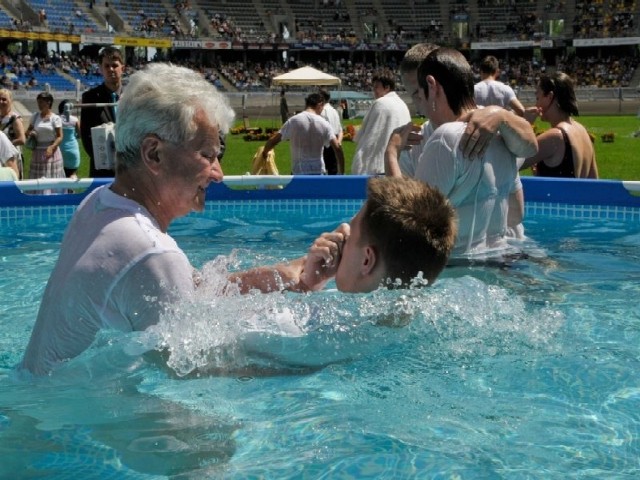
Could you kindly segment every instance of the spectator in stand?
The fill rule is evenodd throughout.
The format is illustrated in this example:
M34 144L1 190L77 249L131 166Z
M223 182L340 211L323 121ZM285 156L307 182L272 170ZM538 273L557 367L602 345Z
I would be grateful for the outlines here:
M330 103L330 93L326 90L322 89L320 92L324 100L324 107L322 111L321 116L327 120L331 126L339 144L342 145L343 135L343 130L339 113ZM339 166L335 152L332 146L325 146L323 150L323 157L327 174L331 175L344 174L344 162Z
M384 155L387 144L392 133L397 128L411 122L411 117L408 107L395 91L395 76L389 72L383 72L372 76L373 90L375 100L363 120L362 124L355 137L357 144L352 163L352 173L358 175L374 174L375 175L384 174Z
M71 115L69 111L65 111L65 106L69 104L69 100L63 100L58 107L59 113L62 119L62 125L63 139L60 148L63 158L63 162L65 174L68 178L77 178L76 173L80 165L81 159L79 145L77 140L80 136L80 123L78 117Z
M279 143L283 140L290 140L292 174L314 175L327 174L323 159L323 147L329 145L334 148L339 166L344 166L344 157L342 147L334 134L331 126L321 115L324 105L324 99L320 93L312 93L305 100L305 110L293 116L281 127L280 131L273 135L266 143L263 150L263 156L266 161L269 152Z
M41 92L36 99L39 111L32 115L26 134L27 138L31 137L35 138L36 146L32 152L29 174L29 179L50 178L65 178L63 167L62 155L59 146L62 141L62 119L52 111L53 97L49 92Z
M98 59L103 79L103 83L83 93L82 104L109 103L117 102L122 90L122 78L125 66L121 51L113 47L105 47L100 51ZM111 106L82 108L81 117L81 134L83 147L90 159L90 178L115 177L115 167L107 169L96 169L91 132L91 128L110 122L116 123L116 106Z
M498 80L500 76L499 62L496 57L489 55L484 58L480 65L480 69L481 81L475 84L474 89L474 93L476 104L481 106L496 105L510 109L520 116L524 115L524 107L517 97L513 89L508 85Z
M15 161L19 179L24 178L24 171L21 147L26 141L24 124L21 115L13 107L13 96L10 90L6 89L0 89L0 129L9 139L13 145L17 147L18 151Z
M557 72L552 75L544 75L540 78L536 91L536 110L527 114L527 118L532 124L538 115L542 120L550 123L552 128L544 132L538 136L539 149L537 154L526 159L522 168L533 167L536 175L547 177L582 178L598 179L598 171L593 143L585 127L571 117L578 114L578 108L573 83L570 77L562 72Z

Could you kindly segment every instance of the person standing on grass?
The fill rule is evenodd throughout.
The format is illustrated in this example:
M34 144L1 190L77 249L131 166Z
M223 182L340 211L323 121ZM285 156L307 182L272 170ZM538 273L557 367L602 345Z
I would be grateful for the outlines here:
M15 159L16 167L19 179L24 178L24 169L21 146L26 142L25 129L21 114L13 108L13 95L10 90L2 88L0 91L0 130L4 132L13 145L18 149L18 154Z
M283 125L289 118L290 114L286 97L286 93L284 89L282 89L280 93L280 109L281 121Z
M122 81L125 65L120 49L112 47L105 47L100 51L98 59L104 81L99 85L83 93L82 104L107 103L116 103L122 91ZM83 108L81 114L81 134L83 147L88 155L90 160L89 173L91 178L110 177L115 177L115 168L101 169L96 168L91 129L106 123L116 123L117 106L106 106L104 107L91 107Z
M335 135L330 124L321 115L324 105L324 97L319 93L313 93L305 98L305 110L291 117L266 143L263 150L263 156L266 161L269 152L283 140L290 140L292 174L313 175L327 174L323 158L323 150L324 146L330 146L334 149L337 160L338 168L344 165L344 156L342 148Z
M484 58L480 65L480 69L481 81L474 84L474 96L477 105L484 106L495 105L510 109L519 116L524 116L525 108L518 99L513 89L508 85L498 80L500 76L499 62L496 57L489 55Z
M342 145L343 135L343 131L339 113L330 103L330 93L326 90L322 89L320 92L324 100L324 105L321 116L327 120L331 126L339 144ZM323 150L323 157L327 174L332 175L343 174L345 167L343 162L340 166L334 149L332 146L325 146Z
M387 144L391 135L395 129L411 122L411 116L408 107L395 91L395 74L386 71L374 75L372 79L373 91L375 100L366 114L354 140L357 144L352 163L352 174L359 175L377 175L385 173L384 155Z
M35 139L36 145L32 152L28 178L33 179L47 178L51 179L58 178L65 178L62 155L59 147L62 141L62 118L52 111L53 97L49 92L40 92L36 98L38 111L32 115L29 126L26 132L26 137Z
M80 165L81 160L79 143L77 139L80 137L80 123L78 117L65 112L65 107L69 102L69 100L63 100L58 107L59 113L62 119L62 125L63 139L60 148L63 158L63 162L65 174L68 178L77 178L76 173Z

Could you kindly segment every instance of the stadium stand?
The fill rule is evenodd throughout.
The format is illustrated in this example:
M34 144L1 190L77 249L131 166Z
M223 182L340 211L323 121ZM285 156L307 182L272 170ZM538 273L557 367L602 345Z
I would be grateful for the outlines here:
M46 18L40 25L52 31L57 32L73 33L92 32L99 30L95 21L73 0L57 0L53 1L45 0L31 0L27 3L36 13L45 12Z
M639 49L615 38L640 37L640 9L637 0L480 0L446 2L439 0L258 0L242 2L211 0L186 1L166 0L22 0L0 3L0 28L24 31L102 35L112 33L126 36L230 42L223 50L196 54L185 49L179 54L169 49L162 54L163 58L200 68L221 88L242 92L268 90L272 77L288 69L309 64L340 77L346 90L369 91L371 74L376 69L388 68L395 71L402 52L413 43L426 41L460 48L474 62L489 51L473 48L475 42L486 42L500 45L487 48L499 58L503 73L502 80L519 89L533 87L542 72L562 69L575 77L579 88L634 88L640 79L638 68ZM54 63L54 68L40 68L48 61L40 45L38 52L30 52L34 58L41 57L37 68L3 65L4 83L19 88L72 90L79 80L84 90L102 81L91 58L80 58L76 49L74 58ZM289 51L288 60L281 53L283 42Z

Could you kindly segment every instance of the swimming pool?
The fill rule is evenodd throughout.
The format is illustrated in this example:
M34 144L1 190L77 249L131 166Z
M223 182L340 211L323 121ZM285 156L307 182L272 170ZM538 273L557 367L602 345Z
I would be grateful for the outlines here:
M532 258L509 269L449 268L431 290L342 295L331 289L310 295L257 295L220 300L212 295L182 306L180 315L164 321L152 334L102 334L93 348L49 377L35 381L16 378L12 367L21 358L67 220L77 199L49 198L49 206L12 206L11 194L0 212L0 283L3 308L0 320L0 478L162 478L182 475L186 478L509 478L637 478L640 473L640 315L636 304L640 288L640 200L626 195L618 182L543 182L525 178L528 235L536 242L524 245ZM301 181L298 193L283 195L282 191L231 191L213 186L206 212L177 221L170 229L193 262L213 280L226 270L299 256L317 234L348 218L359 208L364 190L363 179L331 182ZM380 311L406 310L414 320L403 329L372 326ZM155 342L170 348L173 373L140 354ZM218 374L195 376L191 372L205 361L215 366ZM287 326L292 318L303 334L283 334L283 317Z

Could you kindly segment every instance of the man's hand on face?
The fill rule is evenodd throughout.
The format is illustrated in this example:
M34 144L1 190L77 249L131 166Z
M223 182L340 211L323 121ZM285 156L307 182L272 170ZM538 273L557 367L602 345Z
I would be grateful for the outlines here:
M350 227L348 223L343 223L332 232L326 232L319 236L312 244L307 253L301 277L301 281L305 284L308 289L313 291L322 289L329 280L335 276L342 257L343 246L350 234Z

